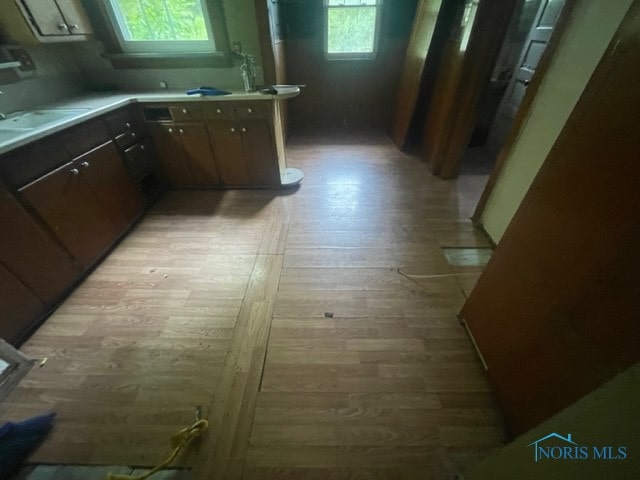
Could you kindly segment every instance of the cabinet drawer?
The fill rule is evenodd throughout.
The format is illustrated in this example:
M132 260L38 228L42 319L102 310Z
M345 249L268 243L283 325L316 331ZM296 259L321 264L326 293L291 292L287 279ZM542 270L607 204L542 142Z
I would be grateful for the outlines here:
M227 101L222 102L216 102L216 103L207 105L204 110L206 118L210 120L224 119L229 120L236 120L235 107L236 103Z
M71 160L71 159L59 137L53 137L55 138L45 139L17 152L8 155L2 158L3 168L7 182L13 188L18 189Z
M99 121L85 123L73 128L73 130L63 134L62 139L65 148L69 154L73 157L79 156L96 147L104 143L110 139L109 133L103 122Z
M182 105L175 105L170 107L171 112L172 116L175 121L194 120L199 120L203 119L203 111L201 106L199 106L188 104Z
M265 102L257 103L242 102L244 103L236 105L237 118L240 120L265 119L269 118L270 111L269 110L269 105Z
M115 142L119 148L123 149L127 148L136 142L140 137L140 133L133 130L128 130L119 135L115 138Z
M153 148L151 140L147 139L144 141L133 145L124 152L124 162L130 174L134 180L138 181L147 174L154 168L153 153Z
M142 122L137 113L131 110L126 110L107 117L105 120L108 129L112 136L116 137L121 134L129 130L139 130L140 126Z

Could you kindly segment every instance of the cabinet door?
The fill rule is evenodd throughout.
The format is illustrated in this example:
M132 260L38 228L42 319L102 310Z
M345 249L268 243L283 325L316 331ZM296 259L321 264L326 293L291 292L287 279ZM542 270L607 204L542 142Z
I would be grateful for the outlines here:
M96 199L92 190L73 162L65 165L19 190L25 198L34 208L43 220L51 229L64 245L78 260L83 266L87 266L108 248L116 237L116 230L105 212Z
M152 134L159 158L169 179L173 186L187 186L195 183L184 153L181 143L180 135L174 124L154 124L152 128Z
M272 141L270 124L266 121L246 121L242 123L241 129L246 166L249 178L250 184L254 186L281 186L280 176L275 145Z
M210 146L209 137L206 127L204 123L182 123L176 125L181 139L181 143L192 174L195 185L210 186L220 185L220 180L215 160Z
M5 227L0 239L0 260L32 291L45 303L51 303L59 297L78 277L80 273L79 268L75 266L67 253L53 241L10 193L4 190L0 190L0 224Z
M65 22L68 27L68 33L75 35L81 35L92 34L93 31L83 6L79 0L56 0L61 13L65 20Z
M14 345L31 327L33 323L43 311L43 306L36 296L31 292L10 272L6 269L4 265L0 264L0 337Z
M67 25L59 10L55 0L21 0L28 9L33 20L40 34L44 36L53 35L65 35L69 34Z
M225 185L234 186L245 186L249 185L249 177L245 161L240 128L231 122L223 121L209 122L207 126L211 138L211 142L222 181Z
M78 158L75 162L92 189L98 201L116 228L117 232L121 233L133 222L143 209L143 199L133 183L113 142L110 141Z

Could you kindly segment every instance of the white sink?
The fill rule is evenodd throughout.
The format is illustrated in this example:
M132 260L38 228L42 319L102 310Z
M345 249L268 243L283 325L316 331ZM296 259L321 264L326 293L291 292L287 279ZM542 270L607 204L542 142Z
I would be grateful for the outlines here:
M30 130L63 120L67 118L81 114L90 109L84 108L71 108L69 109L57 109L37 110L26 112L19 112L8 115L6 119L0 120L0 131L17 131Z

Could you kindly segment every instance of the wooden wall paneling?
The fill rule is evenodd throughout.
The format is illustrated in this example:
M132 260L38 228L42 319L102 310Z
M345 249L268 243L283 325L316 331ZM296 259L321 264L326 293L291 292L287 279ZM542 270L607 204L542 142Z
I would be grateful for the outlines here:
M495 252L485 271L461 312L488 366L489 377L513 431L522 433L560 411L640 359L637 340L640 336L640 305L637 292L640 251L640 198L639 137L635 120L640 98L640 2L636 0L617 32Z
M477 9L474 22L464 28L471 28L470 36L466 49L461 45L464 34L463 28L453 34L447 47L446 57L439 76L437 89L430 108L425 126L424 143L426 157L433 173L443 178L454 178L457 174L459 163L471 137L478 113L479 100L489 80L516 5L512 0L497 0L493 2L481 1ZM462 8L458 18L462 19L464 8Z
M378 56L373 60L326 61L323 51L323 31L324 25L322 1L313 1L310 5L292 2L285 7L288 35L285 42L287 81L294 84L306 84L303 94L288 104L291 129L306 131L348 131L374 129L382 132L388 130L399 76L410 31L417 0L404 0L384 3Z
M407 47L404 64L400 77L396 99L391 133L391 137L395 144L402 150L405 146L410 126L413 120L417 102L423 83L423 77L427 58L435 31L443 0L421 0L418 6L411 35Z

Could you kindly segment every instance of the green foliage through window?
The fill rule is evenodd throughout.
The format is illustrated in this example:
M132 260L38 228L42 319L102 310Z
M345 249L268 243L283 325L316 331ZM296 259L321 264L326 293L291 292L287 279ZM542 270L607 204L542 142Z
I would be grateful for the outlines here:
M207 41L209 37L203 11L201 0L111 0L115 13L118 18L122 33L125 41Z
M366 59L375 57L377 47L382 0L324 0L326 19L326 28L325 37L326 41L325 52L328 59Z
M328 53L370 53L374 51L375 42L376 20L377 7L364 6L366 7L332 8L328 8Z

